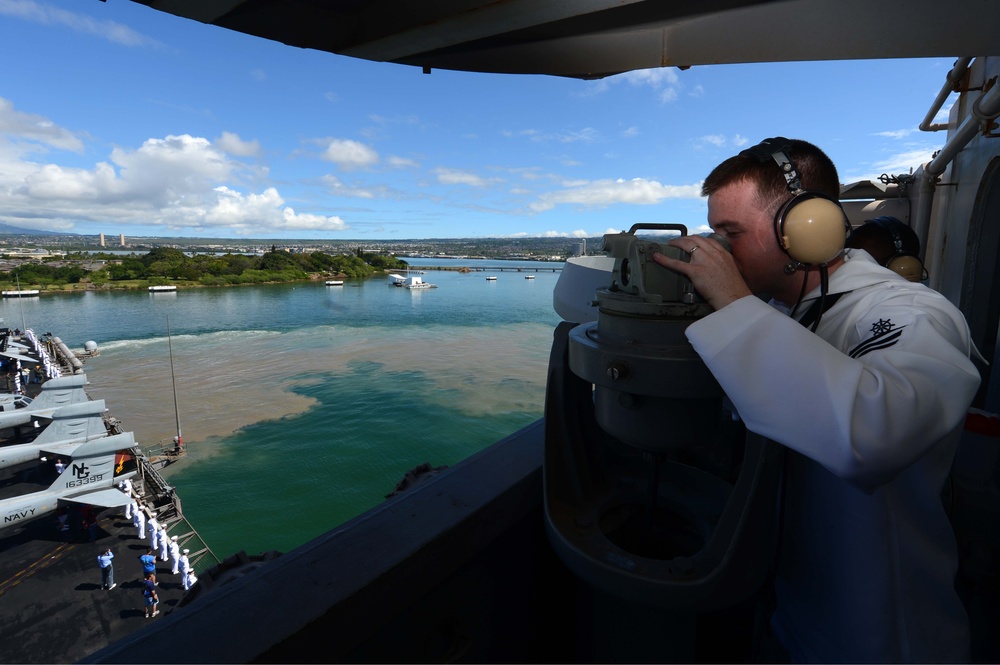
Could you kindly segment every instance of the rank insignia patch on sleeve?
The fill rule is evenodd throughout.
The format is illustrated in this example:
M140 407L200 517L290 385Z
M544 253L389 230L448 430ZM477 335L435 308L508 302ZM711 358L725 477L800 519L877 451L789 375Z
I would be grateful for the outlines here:
M872 351L887 348L895 345L899 340L903 330L907 326L895 326L890 319L880 319L873 323L870 330L872 336L855 347L849 352L850 357L854 358L858 358Z

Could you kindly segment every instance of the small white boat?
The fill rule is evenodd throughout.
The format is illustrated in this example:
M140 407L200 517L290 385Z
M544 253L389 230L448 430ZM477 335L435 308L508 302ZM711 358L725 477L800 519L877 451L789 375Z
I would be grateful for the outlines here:
M326 286L341 286L344 284L343 280L326 280L325 283Z
M488 281L496 281L498 277L494 276L487 276L486 279Z
M169 292L176 291L177 287L174 285L155 285L147 287L150 292Z
M526 275L525 278L530 280L535 278L535 276L533 275Z
M39 290L35 289L19 289L15 290L2 290L2 297L34 297L39 295Z
M403 286L403 282L405 282L406 278L405 276L397 274L388 274L388 285L400 287Z

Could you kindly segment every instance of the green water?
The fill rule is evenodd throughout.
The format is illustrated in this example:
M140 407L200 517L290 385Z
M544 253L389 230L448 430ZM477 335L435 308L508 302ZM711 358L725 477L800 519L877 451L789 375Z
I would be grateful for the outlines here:
M381 502L408 470L426 461L433 466L450 465L542 417L547 356L557 318L550 300L558 273L537 273L531 281L516 273L496 273L497 281L486 281L484 273L430 272L422 276L439 288L416 292L387 286L382 279L348 283L343 287L305 284L198 290L164 294L133 292L46 296L21 303L0 301L0 314L12 327L22 320L39 334L50 331L78 351L88 339L97 341L102 354L86 362L91 398L106 400L111 413L144 445L171 438L179 421L191 455L166 472L182 499L186 517L220 558L239 551L291 550ZM172 399L172 385L177 387L177 413Z

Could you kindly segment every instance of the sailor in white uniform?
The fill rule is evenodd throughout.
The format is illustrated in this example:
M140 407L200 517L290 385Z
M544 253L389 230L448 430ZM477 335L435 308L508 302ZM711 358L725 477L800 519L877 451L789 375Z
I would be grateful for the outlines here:
M176 575L179 573L179 566L180 550L178 542L178 537L175 535L170 538L170 554L172 561L172 573Z
M158 549L159 544L158 542L160 526L156 518L157 513L151 513L149 523L148 521L150 548L154 551Z
M168 560L168 553L170 540L167 533L166 526L161 523L159 533L160 559L165 562Z
M182 576L182 586L184 590L188 590L192 583L192 572L188 557L189 549L185 548L182 552L179 562L180 569Z
M668 242L686 253L687 261L654 253L655 261L686 276L715 311L687 327L685 335L726 392L748 429L787 447L781 517L781 550L775 572L776 608L771 620L772 632L793 662L969 662L969 622L955 587L958 553L953 530L941 498L970 404L981 380L970 356L976 354L963 314L942 295L880 266L864 250L850 249L828 260L828 287L815 267L805 270L791 254L790 231L781 226L784 245L776 242L776 221L792 217L779 206L806 205L817 197L798 197L788 174L805 165L802 187L836 199L840 182L835 169L814 145L773 138L721 164L704 181L710 227L731 243L731 254L712 239L688 235ZM769 306L756 292L773 298ZM823 214L837 225L837 215Z
M134 522L137 528L137 535L139 539L145 540L146 536L145 528L146 524L145 514L143 506L139 506L135 513L135 518Z
M128 499L125 510L125 519L131 519L133 506L135 502L131 494L131 483L128 479L124 479L120 485L120 489L125 493Z

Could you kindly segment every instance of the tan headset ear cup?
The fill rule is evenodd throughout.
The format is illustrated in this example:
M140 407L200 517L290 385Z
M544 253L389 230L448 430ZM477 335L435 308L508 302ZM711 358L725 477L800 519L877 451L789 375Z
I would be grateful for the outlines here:
M902 276L912 282L919 282L923 279L924 269L922 262L915 256L905 254L901 254L892 258L886 263L886 267Z
M783 248L793 260L806 265L819 265L827 263L840 254L844 247L847 233L847 223L843 210L831 200L819 197L812 197L797 201L792 199L781 216L779 234Z

